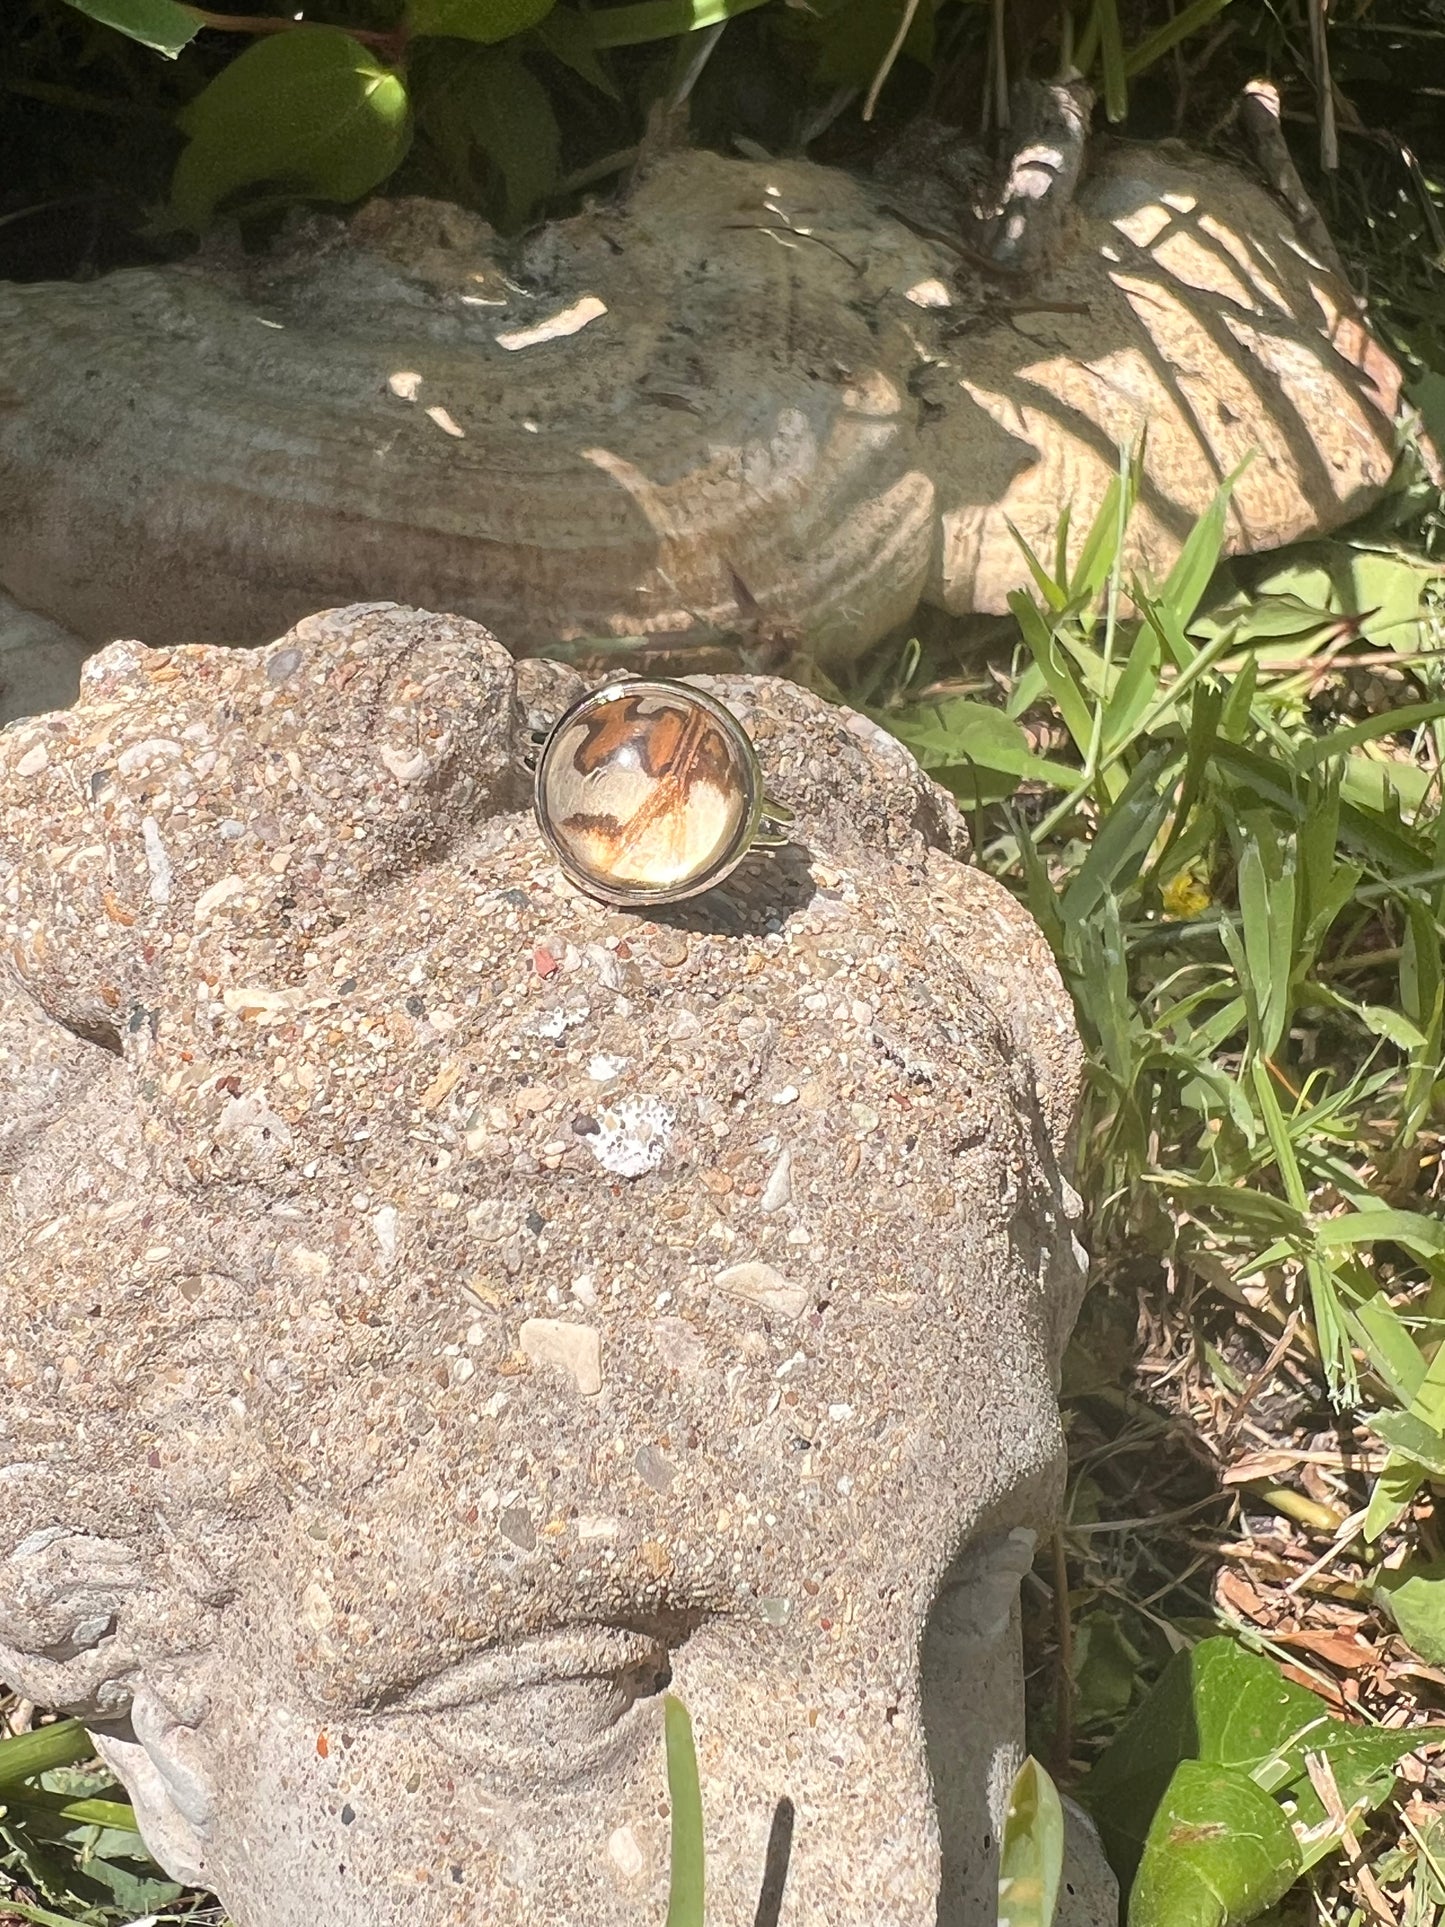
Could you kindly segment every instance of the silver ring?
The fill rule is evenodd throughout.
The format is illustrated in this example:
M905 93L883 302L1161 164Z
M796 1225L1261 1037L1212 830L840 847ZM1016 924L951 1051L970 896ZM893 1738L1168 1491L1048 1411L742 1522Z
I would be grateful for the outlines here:
M767 798L755 748L738 718L718 700L685 683L659 678L631 678L600 687L570 707L555 723L541 749L535 773L534 804L538 825L565 876L584 892L606 903L639 909L700 895L730 874L751 848L786 844L791 812Z

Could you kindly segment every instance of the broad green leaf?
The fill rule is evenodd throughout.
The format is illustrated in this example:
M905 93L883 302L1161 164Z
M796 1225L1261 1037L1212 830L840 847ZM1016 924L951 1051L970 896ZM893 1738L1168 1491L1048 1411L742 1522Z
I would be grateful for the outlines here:
M552 9L556 0L410 0L407 17L411 32L416 35L453 37L486 44L496 43L538 25Z
M666 1758L671 1814L671 1862L669 1900L666 1927L704 1927L705 1853L699 1775L690 1716L682 1700L670 1693L664 1696Z
M1445 1435L1411 1412L1386 1412L1360 1414L1361 1421L1383 1441L1432 1478L1445 1480Z
M593 46L600 49L645 44L717 25L766 3L766 0L636 0L636 4L594 7L586 16Z
M1373 757L1361 751L1347 756L1342 776L1342 791L1350 802L1379 814L1387 812L1396 819L1402 816L1413 817L1436 788L1437 780L1430 772L1413 763L1397 757Z
M1376 1579L1374 1590L1376 1599L1381 1600L1406 1643L1423 1660L1432 1665L1445 1664L1445 1560L1426 1564L1414 1559L1398 1570L1383 1570Z
M1286 624L1289 606L1315 614L1323 626L1337 631L1344 622L1366 642L1408 651L1421 647L1421 601L1427 583L1440 572L1436 563L1387 548L1369 548L1354 542L1326 539L1299 545L1259 561L1235 563L1233 573L1243 592L1228 604L1211 610L1209 621L1222 620L1228 606L1236 608L1250 625L1249 634L1305 634L1309 624L1297 630ZM1285 613L1285 626L1273 627L1275 609ZM1252 619L1246 614L1252 603L1258 614Z
M1086 1725L1102 1719L1116 1719L1128 1710L1136 1691L1142 1664L1141 1654L1125 1635L1119 1610L1099 1608L1082 1615L1074 1626L1072 1675L1079 1723Z
M227 65L177 118L190 139L172 178L172 209L181 225L199 230L210 222L218 205L239 190L265 183L299 195L343 203L360 198L387 178L403 158L410 140L408 97L401 75L381 64L370 51L336 27L302 27L258 40Z
M1253 1919L1289 1891L1301 1869L1301 1857L1291 1825L1277 1802L1242 1771L1204 1761L1186 1760L1176 1768L1151 1827L1129 1899L1127 1927L1233 1927Z
M1347 1320L1355 1329L1356 1341L1392 1394L1403 1405L1408 1404L1423 1380L1425 1362L1419 1348L1382 1291L1377 1290L1347 1311Z
M1418 1028L1399 1012L1388 1006L1369 1004L1355 1007L1362 1022L1373 1034L1383 1037L1401 1049L1407 1051L1424 1047L1425 1038Z
M1191 633L1206 637L1224 633L1230 634L1235 644L1257 644L1282 641L1292 643L1291 656L1310 653L1299 646L1303 639L1338 628L1338 615L1328 610L1320 609L1291 594L1262 597L1239 594L1212 605L1191 623Z
M1362 1528L1363 1537L1372 1545L1404 1515L1425 1483L1425 1475L1410 1462L1392 1457L1376 1480L1371 1494Z
M613 101L620 101L621 95L598 57L598 51L589 31L589 17L568 6L553 4L537 28L537 36L551 55Z
M1428 367L1407 386L1405 392L1408 399L1418 411L1426 430L1438 446L1445 442L1445 372Z
M1366 640L1408 653L1428 646L1423 615L1424 592L1428 582L1445 572L1439 565L1392 551L1348 549L1351 557L1349 571L1351 600L1361 615L1360 633Z
M173 0L67 0L69 4L85 15L170 58L175 58L195 36L203 23L198 12Z
M1052 1927L1062 1875L1064 1843L1063 1807L1050 1776L1032 1756L1027 1757L1013 1782L1000 1848L998 1927Z
M876 710L868 713L908 747L925 770L971 761L1010 774L1020 774L1037 760L1021 727L996 707L957 696L891 711Z
M557 183L561 137L548 92L512 48L475 46L450 50L435 87L428 91L423 117L424 136L442 155L455 180L471 184L478 155L483 156L495 173L496 192L487 203L495 221L509 229L519 228Z
M903 17L904 0L845 0L845 4L813 23L812 35L820 45L815 74L821 83L867 86L873 79L889 49ZM922 0L915 10L902 50L908 57L926 65L932 60L934 37L933 0Z
M1021 727L998 708L960 698L896 709L866 711L908 747L921 765L969 805L1007 798L1024 778L1067 787L1077 781L1077 771L1036 757Z
M1196 1759L1252 1777L1267 1791L1289 1798L1302 1825L1313 1828L1326 1818L1304 1764L1305 1751L1322 1752L1330 1759L1346 1807L1361 1799L1376 1805L1388 1792L1395 1763L1413 1748L1410 1736L1379 1729L1349 1726L1329 1715L1316 1697L1283 1677L1272 1663L1226 1637L1217 1636L1174 1658L1084 1781L1081 1793L1094 1815L1115 1868L1126 1877L1134 1868L1170 1777L1181 1762Z

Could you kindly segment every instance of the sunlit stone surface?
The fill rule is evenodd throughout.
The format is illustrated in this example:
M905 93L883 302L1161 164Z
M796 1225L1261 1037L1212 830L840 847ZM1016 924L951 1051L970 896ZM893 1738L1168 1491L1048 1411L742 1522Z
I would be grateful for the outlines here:
M163 1866L214 1891L234 1927L660 1927L670 1892L664 1683L686 1703L698 1742L711 1927L996 1927L999 1829L1024 1747L1020 1586L1056 1515L1064 1454L1055 1386L1083 1282L1076 1197L1063 1178L1081 1063L1069 999L1041 934L1001 883L970 863L956 806L877 725L774 677L708 679L793 827L791 842L676 919L620 914L559 881L555 854L521 809L535 739L585 693L563 664L515 661L487 631L453 617L373 604L316 615L260 651L115 643L87 663L76 706L0 730L0 1682L88 1724ZM1115 1927L1118 1898L1072 1858L1057 1927Z
M564 720L545 750L538 785L539 811L560 855L582 887L672 894L700 884L734 857L746 828L755 781L743 740L711 706L684 689L654 682L627 686L616 694L582 706L572 721Z

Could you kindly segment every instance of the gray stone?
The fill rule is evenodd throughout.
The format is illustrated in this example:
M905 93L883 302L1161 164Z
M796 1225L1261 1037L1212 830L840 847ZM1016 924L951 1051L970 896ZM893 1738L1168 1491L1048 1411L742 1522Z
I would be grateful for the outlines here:
M63 707L75 701L82 665L89 651L87 645L51 620L22 607L0 593L0 726L22 717Z
M669 1679L694 1716L708 1840L709 1922L750 1927L780 1801L795 1814L780 1927L983 1927L994 1920L996 1826L1022 1743L1016 1592L1029 1547L1054 1516L1062 1458L1054 1379L1081 1288L1076 1201L1061 1176L1080 1063L1066 998L1039 933L1005 890L966 864L957 812L900 750L796 686L759 678L712 682L754 735L771 792L796 812L796 840L672 917L687 957L663 963L638 921L581 897L558 876L529 814L528 732L577 685L527 668L471 623L375 604L313 617L268 650L107 648L86 665L78 707L0 733L0 1676L37 1703L81 1716L132 1795L148 1844L177 1876L213 1884L237 1927L635 1927L667 1906L667 1797L660 1686ZM651 1126L633 1170L609 1170L572 1121L606 1112ZM786 1122L791 1204L761 1213Z

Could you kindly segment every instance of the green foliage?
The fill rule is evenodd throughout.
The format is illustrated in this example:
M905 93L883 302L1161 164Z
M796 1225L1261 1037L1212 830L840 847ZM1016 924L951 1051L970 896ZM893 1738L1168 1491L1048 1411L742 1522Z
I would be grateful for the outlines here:
M905 0L825 0L814 8L808 24L818 48L817 78L828 83L867 87L887 54L903 18ZM932 61L935 43L935 0L921 0L915 11L903 48L904 55L925 65Z
M1299 1874L1341 1844L1310 1778L1309 1755L1329 1762L1345 1810L1369 1811L1389 1796L1398 1762L1418 1744L1418 1735L1350 1726L1326 1714L1317 1698L1283 1678L1271 1662L1220 1636L1177 1655L1090 1773L1082 1788L1116 1869L1131 1880L1129 1927L1227 1927L1251 1919L1287 1891Z
M1415 1379L1425 1370L1411 1333L1381 1290L1380 1261L1402 1254L1445 1294L1445 1250L1436 1220L1382 1195L1348 1153L1354 1143L1395 1168L1437 1108L1441 1056L1441 832L1430 780L1408 751L1410 737L1438 756L1445 705L1433 697L1320 736L1305 705L1316 651L1339 634L1339 616L1322 602L1316 559L1276 566L1270 595L1203 600L1223 536L1224 490L1159 590L1121 581L1118 561L1138 479L1127 463L1071 567L1028 557L1037 593L1011 598L1030 660L1010 704L1015 715L1046 698L1067 730L1079 761L1058 802L1030 826L1017 821L996 850L1052 939L1090 1044L1089 1190L1103 1200L1104 1225L1164 1245L1175 1260L1207 1254L1242 1280L1277 1269L1304 1282L1329 1386L1342 1401L1353 1396L1363 1360L1400 1405L1426 1394L1401 1386L1398 1359L1408 1353ZM1425 570L1402 558L1416 613L1388 626L1406 651L1419 639ZM1445 1386L1417 1416L1444 1448ZM1373 576L1372 607L1401 606L1398 584ZM1126 624L1116 614L1125 588L1142 615ZM1314 626L1279 637L1304 610Z
M408 97L402 81L361 44L337 28L314 27L256 41L220 73L180 117L189 142L177 166L172 191L172 209L181 225L199 229L208 224L218 205L240 189L265 183L332 202L355 200L387 178L405 152L410 139Z
M120 32L143 45L170 58L176 57L194 38L202 25L197 11L172 0L67 0L69 4L88 17Z
M51 1770L72 1765L89 1757L93 1751L89 1737L78 1720L66 1720L39 1727L29 1732L0 1740L0 1794Z
M672 1693L664 1696L666 1760L671 1811L671 1861L669 1903L666 1927L704 1927L705 1855L699 1775L690 1716L684 1703Z
M1093 80L1102 96L1109 121L1123 121L1129 109L1129 80L1150 68L1189 36L1204 28L1230 4L1230 0L1190 0L1189 4L1170 11L1170 17L1126 50L1118 0L1084 0L1071 11L1073 62L1078 71Z
M1064 1823L1061 1802L1050 1776L1032 1755L1024 1760L1012 1785L1000 1847L998 1927L1052 1927L1062 1877L1064 1848Z
M960 696L870 712L908 747L922 766L967 804L998 800L1013 793L1021 777L1048 777L1051 766L1033 754L1023 729L996 707Z
M1393 1620L1409 1647L1422 1659L1433 1666L1445 1665L1445 1560L1426 1561L1410 1560L1398 1570L1382 1570L1375 1581L1375 1597Z
M547 90L511 46L451 48L424 99L419 130L434 151L441 156L449 176L468 190L468 198L482 199L489 173L496 183L492 202L505 225L517 228L557 183L562 138Z
M668 39L722 24L767 3L767 0L636 0L635 4L600 8L587 16L589 36L595 48L613 48L635 46Z
M1193 1759L1177 1766L1151 1825L1128 1908L1128 1927L1234 1927L1255 1917L1289 1890L1300 1870L1300 1856L1288 1820L1277 1803L1246 1774Z
M411 31L417 35L447 36L488 44L499 42L539 24L552 9L556 0L411 0L410 15Z
M112 1776L90 1760L91 1742L80 1723L72 1720L41 1726L27 1733L0 1741L0 1873L13 1873L48 1903L43 1909L22 1904L13 1898L0 1899L0 1909L40 1923L131 1921L170 1906L184 1890L153 1866L140 1841L130 1804L112 1796Z
M981 46L998 28L993 10L955 0L818 0L804 8L777 0L599 0L578 7L551 0L330 0L320 21L288 17L279 0L254 0L261 14L230 14L175 0L20 0L25 12L71 7L104 30L181 62L177 87L146 86L144 70L128 71L121 98L81 96L66 71L40 64L37 94L126 119L164 121L190 137L175 166L168 196L172 226L202 228L220 213L262 214L295 199L354 201L400 173L399 189L459 198L514 231L569 189L615 174L631 155L660 96L695 83L713 43L699 46L695 71L682 50L689 37L758 17L748 30L774 99L768 145L784 151L839 110L828 99L840 86L869 101L886 80L890 103L905 101L927 69L943 75L973 41L986 56L979 65L1005 84L1003 48ZM1063 21L1042 21L1034 69L1059 65L1072 45L1095 67L1111 116L1124 112L1129 79L1207 23L1226 0L1194 0L1126 46L1117 0L1087 0ZM467 62L468 46L497 49L507 64L486 67ZM650 58L647 49L677 41L680 65ZM411 164L413 124L422 136ZM102 32L100 56L115 62Z
M1445 931L1445 831L1439 780L1445 743L1438 566L1374 539L1314 544L1251 564L1218 566L1231 486L1227 483L1161 584L1133 580L1120 563L1138 485L1138 463L1127 459L1090 529L1062 528L1051 558L1025 554L1033 591L1011 599L1021 641L1003 714L1054 741L1047 762L975 720L965 695L910 697L940 666L912 650L889 698L863 697L939 773L964 762L947 744L976 737L994 784L1019 783L1015 800L979 810L979 858L1022 894L1046 933L1075 1000L1088 1057L1079 1187L1090 1202L1095 1269L1135 1278L1147 1261L1249 1308L1267 1331L1302 1310L1309 1353L1336 1402L1391 1449L1363 1526L1377 1539L1445 1465L1445 1234L1430 1189L1445 1108L1441 941ZM1114 1861L1132 1887L1131 1927L1223 1927L1255 1917L1341 1842L1311 1779L1306 1753L1325 1756L1346 1810L1358 1816L1385 1800L1412 1736L1337 1723L1265 1658L1209 1638L1175 1659L1084 1784ZM1137 1664L1110 1608L1098 1605L1074 1626L1075 1719L1096 1727L1130 1704ZM1430 1657L1445 1621L1445 1577L1431 1565L1381 1577L1375 1594ZM1320 710L1322 689L1344 700L1359 675L1370 683L1363 717Z

